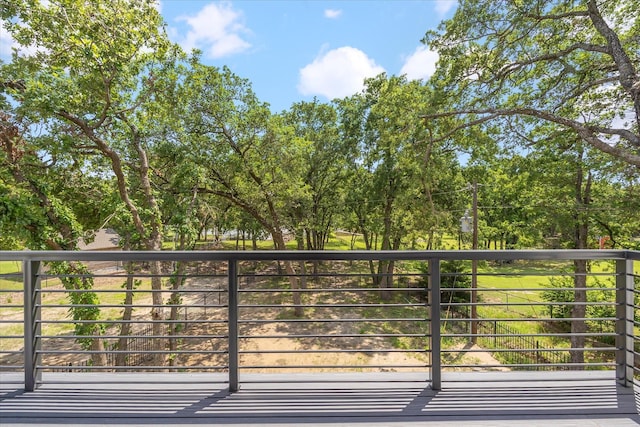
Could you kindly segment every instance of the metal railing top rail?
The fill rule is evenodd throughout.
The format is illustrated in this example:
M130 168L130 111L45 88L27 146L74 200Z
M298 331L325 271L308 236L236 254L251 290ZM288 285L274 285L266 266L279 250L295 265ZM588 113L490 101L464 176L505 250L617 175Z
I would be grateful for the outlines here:
M10 261L36 260L43 261L143 261L157 260L162 261L225 261L229 260L248 261L274 261L279 260L302 261L327 260L339 261L372 260L427 260L431 259L448 260L555 260L596 260L600 259L621 260L627 259L640 260L640 251L630 250L570 249L539 249L535 250L444 250L430 251L426 250L376 251L355 250L339 251L266 250L248 251L209 251L205 250L189 251L31 251L0 251L0 259Z
M640 261L640 251L636 250L628 250L627 249L626 254L627 259Z

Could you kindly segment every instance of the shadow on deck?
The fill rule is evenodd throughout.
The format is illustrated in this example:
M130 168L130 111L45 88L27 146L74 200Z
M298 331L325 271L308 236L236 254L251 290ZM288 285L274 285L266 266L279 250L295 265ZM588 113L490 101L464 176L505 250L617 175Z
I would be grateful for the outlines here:
M236 425L250 424L273 425L408 425L416 422L422 425L534 425L627 426L640 424L633 389L617 386L610 372L509 373L450 373L444 372L442 391L432 391L424 375L390 373L372 374L254 374L241 376L242 386L239 392L229 394L223 375L209 374L45 374L43 385L33 393L23 392L20 374L0 374L0 425L103 425Z

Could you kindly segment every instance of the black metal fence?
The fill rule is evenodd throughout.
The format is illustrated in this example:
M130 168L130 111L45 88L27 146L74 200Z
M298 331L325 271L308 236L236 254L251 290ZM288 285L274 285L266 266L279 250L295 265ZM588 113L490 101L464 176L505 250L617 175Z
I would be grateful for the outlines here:
M498 350L493 355L499 360L507 365L515 365L515 370L559 370L570 369L571 357L568 350L549 350L536 339L530 336L524 336L517 330L498 320L490 321L478 321L480 335L478 341L481 346L489 350Z

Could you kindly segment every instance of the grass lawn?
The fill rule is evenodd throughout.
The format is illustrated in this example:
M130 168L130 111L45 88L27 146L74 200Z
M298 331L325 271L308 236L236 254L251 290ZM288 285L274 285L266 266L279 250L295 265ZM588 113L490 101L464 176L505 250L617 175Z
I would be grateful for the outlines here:
M0 275L5 274L19 273L21 270L21 263L18 261L0 261Z
M509 303L543 303L542 292L547 290L551 278L557 278L571 270L572 262L548 261L533 261L531 262L519 262L513 265L493 266L485 265L479 268L478 287L478 294L487 301ZM613 285L614 278L609 275L613 272L611 264L606 262L595 262L590 265L591 272L597 274L602 273L606 276L588 276L588 283L595 284L596 280ZM540 306L513 306L508 309L525 316L532 317L540 316Z
M329 240L325 245L325 250L351 250L351 244L352 234L347 232L337 231L331 234ZM274 248L273 240L260 240L256 242L258 250L273 250ZM220 250L236 250L236 240L222 240L220 243ZM366 249L365 243L362 236L358 235L355 240L353 249L358 250L362 250ZM286 242L287 249L293 250L297 250L297 242L293 239ZM247 250L252 250L253 244L251 240L246 240L244 244ZM243 243L241 239L238 242L238 249L242 250Z
M16 261L0 261L0 291L19 291L23 289L22 283L21 270L21 263ZM18 276L14 277L7 277L7 275L13 275L18 273Z
M499 304L499 305L478 307L478 315L479 319L486 318L504 319L509 328L523 334L535 334L548 332L544 323L536 321L518 321L518 319L525 318L533 319L550 317L550 310L543 297L543 292L548 289L551 278L558 278L574 269L572 262L535 261L517 263L501 266L494 266L486 264L479 267L478 288L478 294L481 302ZM613 275L615 268L611 262L591 262L589 271L595 275L588 276L588 283L597 287L606 286L615 287L615 279ZM532 337L532 341L539 343L542 348L570 348L569 339L544 336ZM570 279L567 286L573 286Z
M499 318L510 317L539 317L544 308L535 304L543 301L542 292L546 289L545 284L549 283L548 276L543 276L539 268L534 266L516 265L517 266L487 267L479 268L478 287L478 295L482 302L513 304L530 303L534 305L520 305L485 307L479 307L478 312L481 317L495 317Z

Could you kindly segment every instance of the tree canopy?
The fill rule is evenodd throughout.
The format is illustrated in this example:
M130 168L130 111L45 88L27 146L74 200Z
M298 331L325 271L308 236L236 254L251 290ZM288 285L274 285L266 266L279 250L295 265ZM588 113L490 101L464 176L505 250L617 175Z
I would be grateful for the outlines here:
M535 0L531 1L499 0L488 2L480 0L461 1L454 17L442 23L438 31L429 31L423 41L439 53L440 59L433 82L442 95L424 116L428 120L456 117L460 122L443 133L446 138L465 128L482 124L497 123L506 135L532 143L554 136L561 129L569 130L591 146L632 165L640 168L640 76L637 71L640 60L640 3L636 0L599 1L595 0ZM532 138L532 130L541 130Z
M299 248L322 249L333 230L342 229L362 235L370 249L437 248L445 235L459 235L459 219L470 206L469 182L479 182L481 239L501 247L546 245L550 236L568 228L556 221L563 216L540 209L566 190L567 180L554 179L562 168L574 171L576 158L582 159L594 190L607 195L597 203L615 206L614 211L588 217L593 231L611 236L611 244L629 244L639 225L626 217L635 207L632 196L637 189L640 160L638 80L638 0L595 1L461 1L454 16L424 38L441 55L436 74L428 81L410 81L404 76L381 75L366 81L363 91L331 102L299 102L277 115L253 91L250 83L227 68L204 65L197 51L188 55L168 40L154 1L118 0L107 2L17 0L3 3L0 17L19 46L8 63L0 63L0 156L0 243L5 247L74 248L78 238L101 226L113 226L124 236L128 248L160 249L167 233L189 248L207 227L240 227L253 235L270 234L276 248L285 249L288 237L296 237ZM546 182L544 190L533 184ZM524 230L523 223L537 228Z

